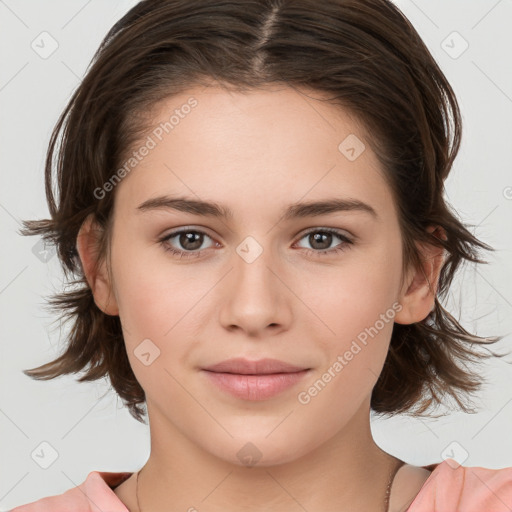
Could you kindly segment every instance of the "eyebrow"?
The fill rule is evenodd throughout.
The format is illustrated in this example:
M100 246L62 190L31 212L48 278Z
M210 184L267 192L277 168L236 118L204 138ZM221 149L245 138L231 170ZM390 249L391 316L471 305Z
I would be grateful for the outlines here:
M368 213L376 219L378 219L378 215L374 208L367 204L359 200L351 198L331 198L319 201L300 202L291 204L286 207L282 215L283 220L289 220L298 218L313 217L339 212L359 212ZM192 199L185 197L158 196L149 199L140 204L136 209L137 212L145 212L149 211L170 209L202 216L213 217L228 220L234 217L233 211L229 208L221 205L215 202Z

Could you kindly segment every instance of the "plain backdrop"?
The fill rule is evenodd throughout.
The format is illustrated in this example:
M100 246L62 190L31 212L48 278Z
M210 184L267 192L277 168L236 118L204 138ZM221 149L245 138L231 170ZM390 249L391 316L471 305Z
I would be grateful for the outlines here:
M63 275L56 256L41 257L39 239L17 235L22 219L47 218L48 212L44 194L43 166L50 133L106 32L136 1L62 0L48 2L0 0L0 45L1 50L0 101L2 115L0 126L0 215L1 245L0 286L1 335L0 404L0 510L59 493L83 482L90 471L138 471L149 455L149 427L133 420L105 379L94 383L78 383L73 375L49 381L35 381L21 372L49 361L61 352L66 332L45 307L45 298L63 287ZM480 335L506 335L493 350L512 350L512 151L512 30L512 2L508 0L399 0L397 4L415 26L452 85L460 103L464 122L462 147L446 186L448 200L474 234L497 250L486 255L489 265L467 266L460 271L444 305L470 331ZM454 412L437 420L415 419L405 416L383 419L372 416L372 429L376 442L385 450L414 465L426 465L450 456L466 466L500 468L512 465L512 363L489 359L480 370L489 381L477 398L478 414Z

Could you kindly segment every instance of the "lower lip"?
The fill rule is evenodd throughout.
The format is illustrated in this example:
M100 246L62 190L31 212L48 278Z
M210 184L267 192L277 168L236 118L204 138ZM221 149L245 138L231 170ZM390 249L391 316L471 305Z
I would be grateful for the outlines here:
M205 370L204 372L213 383L223 390L240 399L247 400L264 400L272 397L297 384L310 370L306 370L290 373L281 373L261 375L248 375L224 373L214 372Z

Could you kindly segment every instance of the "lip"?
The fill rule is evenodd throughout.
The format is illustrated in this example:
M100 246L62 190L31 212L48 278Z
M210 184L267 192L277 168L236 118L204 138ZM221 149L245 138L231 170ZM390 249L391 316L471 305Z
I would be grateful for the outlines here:
M201 369L207 378L220 389L240 399L256 401L268 399L295 385L309 373L310 369L296 366L274 359L264 359L253 361L241 358L235 358Z
M286 373L299 372L310 368L301 367L275 359L270 358L266 358L258 360L250 360L243 358L233 358L202 369L207 371L223 373L229 373L245 375L260 375L282 373Z

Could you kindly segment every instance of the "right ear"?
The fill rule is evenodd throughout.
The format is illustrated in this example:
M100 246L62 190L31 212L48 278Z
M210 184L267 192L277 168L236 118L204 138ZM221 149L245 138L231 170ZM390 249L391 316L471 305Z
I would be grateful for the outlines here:
M82 224L78 233L76 246L85 276L93 294L95 302L99 309L108 315L114 316L119 314L118 306L110 279L107 271L106 262L104 261L97 265L98 260L100 236L104 230L94 221L94 215L90 214Z

